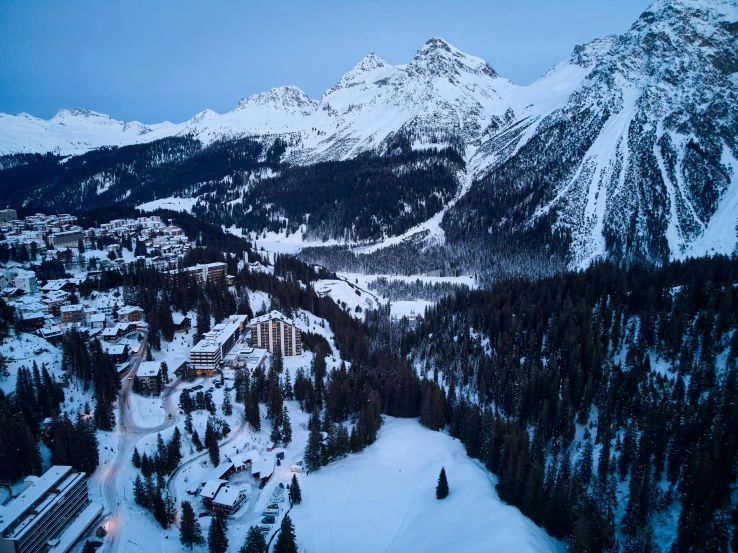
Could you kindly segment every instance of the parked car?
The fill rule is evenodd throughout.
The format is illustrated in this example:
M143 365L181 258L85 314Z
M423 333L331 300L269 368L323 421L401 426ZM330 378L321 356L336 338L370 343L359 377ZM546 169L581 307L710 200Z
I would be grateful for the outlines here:
M270 510L266 510L268 511L264 511L262 514L263 517L271 516L275 517L279 515L279 513L278 511Z
M279 505L275 503L271 503L273 504L269 504L267 507L268 510L279 510Z
M284 497L280 496L273 496L270 500L277 503L281 503L285 501Z
M304 470L302 466L300 465L294 464L290 466L290 470L295 473L302 473Z
M270 527L265 525L261 525L259 529L261 533L266 534L270 532Z
M262 518L261 523L263 524L267 524L271 525L275 524L276 519L275 516L271 515L267 515Z

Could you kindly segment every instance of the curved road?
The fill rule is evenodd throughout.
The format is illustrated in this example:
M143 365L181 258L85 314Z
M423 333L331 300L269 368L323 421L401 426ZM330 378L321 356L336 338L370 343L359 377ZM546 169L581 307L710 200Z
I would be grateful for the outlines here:
M106 518L108 532L105 543L108 553L116 553L119 547L121 534L124 522L125 508L121 503L117 490L117 480L121 470L139 439L146 435L162 431L177 423L179 419L179 411L177 406L172 403L172 393L182 381L178 378L172 383L163 397L165 410L167 417L164 423L154 427L142 427L136 424L131 413L130 391L134 380L127 377L135 377L139 367L144 358L147 344L148 333L144 331L142 345L133 366L127 373L123 381L118 403L118 424L119 442L117 454L115 460L108 470L101 474L102 495L108 510L108 514Z
M177 505L180 501L177 497L174 482L178 475L186 468L204 457L209 455L209 451L205 450L203 452L181 464L174 470L167 481L167 487L172 498ZM218 445L220 448L232 442L240 436L249 427L245 422L245 413L242 407L233 404L233 410L239 412L241 421L239 428L229 437ZM175 522L175 526L179 527L179 517Z

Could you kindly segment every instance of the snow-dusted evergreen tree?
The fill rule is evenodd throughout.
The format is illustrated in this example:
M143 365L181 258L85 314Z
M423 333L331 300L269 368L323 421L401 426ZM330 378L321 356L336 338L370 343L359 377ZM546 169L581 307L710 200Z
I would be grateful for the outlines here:
M436 489L436 495L437 499L444 499L448 496L449 492L449 487L446 475L445 469L443 466L440 472Z

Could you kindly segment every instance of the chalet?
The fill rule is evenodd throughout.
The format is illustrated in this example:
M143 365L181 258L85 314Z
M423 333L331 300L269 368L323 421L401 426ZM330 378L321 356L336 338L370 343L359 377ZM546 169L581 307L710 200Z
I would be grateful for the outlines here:
M128 360L129 356L129 347L125 344L107 344L103 343L103 351L111 358L112 362L116 364L120 364L124 363Z
M105 314L101 313L96 313L89 316L88 323L91 328L99 328L104 329L106 326L106 318Z
M62 322L67 323L80 323L84 321L84 309L83 305L79 304L72 305L65 305L61 306L60 310L61 314Z
M191 328L191 319L184 315L177 313L173 313L172 317L174 325L175 332L188 332Z
M208 481L215 480L227 480L235 471L233 463L229 462L222 462L214 469L209 474L201 483L202 486L205 486Z
M226 484L220 487L215 496L211 501L211 507L213 511L230 515L236 512L245 499L246 495L245 491L237 488L226 483Z
M251 468L253 477L260 480L263 482L267 482L273 475L275 464L274 458L265 458L261 457L254 460Z
M49 312L56 317L61 317L61 308L66 302L69 295L68 293L60 288L59 290L47 292L43 298L42 296L41 302L46 305Z
M260 458L259 452L255 450L250 450L245 452L233 455L234 456L229 457L229 461L233 463L235 472L238 472L246 470L250 470L254 461Z
M118 317L120 321L131 322L137 322L142 320L144 312L142 308L135 306L124 306L118 309Z
M222 486L227 485L227 480L223 479L215 479L213 480L209 480L204 483L199 495L202 498L203 504L206 508L211 509L213 500Z
M26 332L32 332L43 328L45 324L45 315L40 312L26 312L19 315L19 326Z
M63 332L59 326L53 326L46 328L42 328L38 330L38 334L49 342L53 344L60 344L63 340Z

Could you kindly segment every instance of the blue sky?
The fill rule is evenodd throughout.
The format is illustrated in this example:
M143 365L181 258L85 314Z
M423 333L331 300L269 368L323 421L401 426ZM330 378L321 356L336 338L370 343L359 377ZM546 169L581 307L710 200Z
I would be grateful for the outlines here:
M370 50L392 64L407 63L427 39L438 35L465 52L484 58L502 75L519 84L529 84L557 62L567 58L574 46L603 35L624 32L650 4L650 0L470 0L290 1L274 0L269 2L165 0L1 0L0 13L0 113L25 112L48 119L59 109L82 107L109 114L118 119L152 123L164 120L183 121L207 107L222 112L232 109L241 97L279 85L294 84L316 99Z

